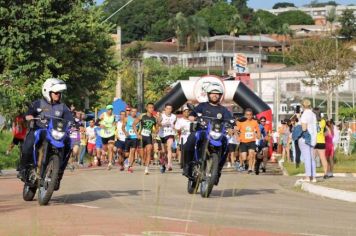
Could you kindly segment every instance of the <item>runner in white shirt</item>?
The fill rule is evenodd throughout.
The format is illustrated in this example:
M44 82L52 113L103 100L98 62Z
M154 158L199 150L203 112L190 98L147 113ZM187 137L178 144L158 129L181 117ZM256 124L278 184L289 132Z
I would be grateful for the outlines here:
M234 130L229 130L229 132L227 136L228 140L228 160L229 160L227 164L227 168L231 168L235 166L236 159L236 155L238 147L238 142Z
M189 119L190 110L189 109L187 106L184 106L183 109L183 117L178 119L175 125L175 128L180 134L178 142L178 158L182 168L183 165L181 155L183 146L187 140L187 139L190 134L190 127L192 122Z
M167 158L163 157L162 159L161 157L161 172L164 173L166 168L166 159L168 159L168 171L172 171L172 146L176 132L174 128L176 120L176 115L172 114L173 107L171 104L167 103L165 106L165 108L160 117L159 123L160 127L159 135L161 139L162 143L162 148Z
M89 125L90 126L86 127L87 147L88 154L92 157L91 158L95 156L96 152L95 152L96 134L94 129L96 128L94 119L93 119L89 121ZM90 164L92 163L90 160ZM94 164L96 164L95 162Z
M117 122L115 136L115 147L119 158L118 159L120 171L123 171L124 169L124 153L125 145L126 135L122 129L122 122L125 118L126 117L126 113L125 111L121 111L119 121Z

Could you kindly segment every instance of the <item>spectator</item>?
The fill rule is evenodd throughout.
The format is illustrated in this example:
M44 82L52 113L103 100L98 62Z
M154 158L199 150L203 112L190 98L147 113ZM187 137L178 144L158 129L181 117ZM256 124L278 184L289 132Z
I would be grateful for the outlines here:
M333 124L331 120L330 120L326 122L326 126L325 145L326 147L325 152L327 163L327 178L333 177L334 153L334 145L333 141L334 137L334 129Z
M280 139L282 147L282 159L284 162L286 158L288 163L289 161L290 163L290 138L291 134L290 129L288 125L288 120L284 120L280 123L282 124L281 130L281 134Z
M6 152L6 155L9 155L16 144L17 145L18 145L22 143L26 135L27 130L25 122L23 115L19 115L17 116L16 116L14 121L12 125L13 139L8 148Z
M79 156L79 166L82 167L83 167L84 163L84 158L86 151L87 141L86 132L83 124L81 124L80 127L79 132L80 130L80 142L79 151L80 155Z
M307 99L302 100L302 105L304 110L301 116L300 121L302 128L302 130L305 134L298 140L298 144L300 148L301 152L301 156L304 160L305 164L305 173L306 177L300 180L303 181L308 181L316 182L316 165L314 157L314 150L313 148L316 144L317 128L316 123L317 125L317 120L315 115L311 109L311 102ZM307 141L307 134L311 138ZM310 140L310 144L309 143Z
M294 140L296 141L292 141L292 145L293 161L294 162L296 163L296 168L299 168L300 163L301 159L301 154L300 149L298 144L298 140ZM295 127L298 123L299 120L298 119L295 115L291 120L292 130L293 131Z
M317 132L317 143L315 147L316 153L320 160L323 167L324 173L324 179L328 178L327 177L327 173L328 165L325 154L325 147L326 149L325 140L325 133L326 123L325 119L321 117L320 109L318 108L314 108L313 111L316 116L318 121Z

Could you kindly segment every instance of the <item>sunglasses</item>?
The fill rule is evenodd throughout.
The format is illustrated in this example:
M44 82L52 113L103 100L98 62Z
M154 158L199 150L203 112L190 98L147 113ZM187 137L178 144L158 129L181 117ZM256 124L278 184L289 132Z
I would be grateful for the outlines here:
M265 120L261 120L260 122L267 122Z
M51 92L56 95L60 95L62 93L60 92Z

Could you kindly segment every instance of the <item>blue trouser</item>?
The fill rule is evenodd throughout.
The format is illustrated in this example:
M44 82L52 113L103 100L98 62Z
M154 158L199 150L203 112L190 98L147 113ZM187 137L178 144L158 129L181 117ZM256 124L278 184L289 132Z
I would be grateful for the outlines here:
M306 176L311 177L315 177L316 175L316 164L314 156L314 148L306 144L305 143L304 139L300 138L298 141L299 147L301 152L301 156L304 160L305 168L305 172Z

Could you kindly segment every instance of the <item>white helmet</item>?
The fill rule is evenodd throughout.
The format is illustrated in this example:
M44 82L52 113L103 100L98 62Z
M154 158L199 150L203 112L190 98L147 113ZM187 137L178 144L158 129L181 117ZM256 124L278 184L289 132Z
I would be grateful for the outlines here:
M42 87L42 95L50 104L51 100L50 92L62 92L66 90L67 88L66 84L61 80L54 78L48 78L44 83Z
M207 91L208 94L211 93L223 94L224 93L224 89L220 83L215 83L213 82L208 86Z

